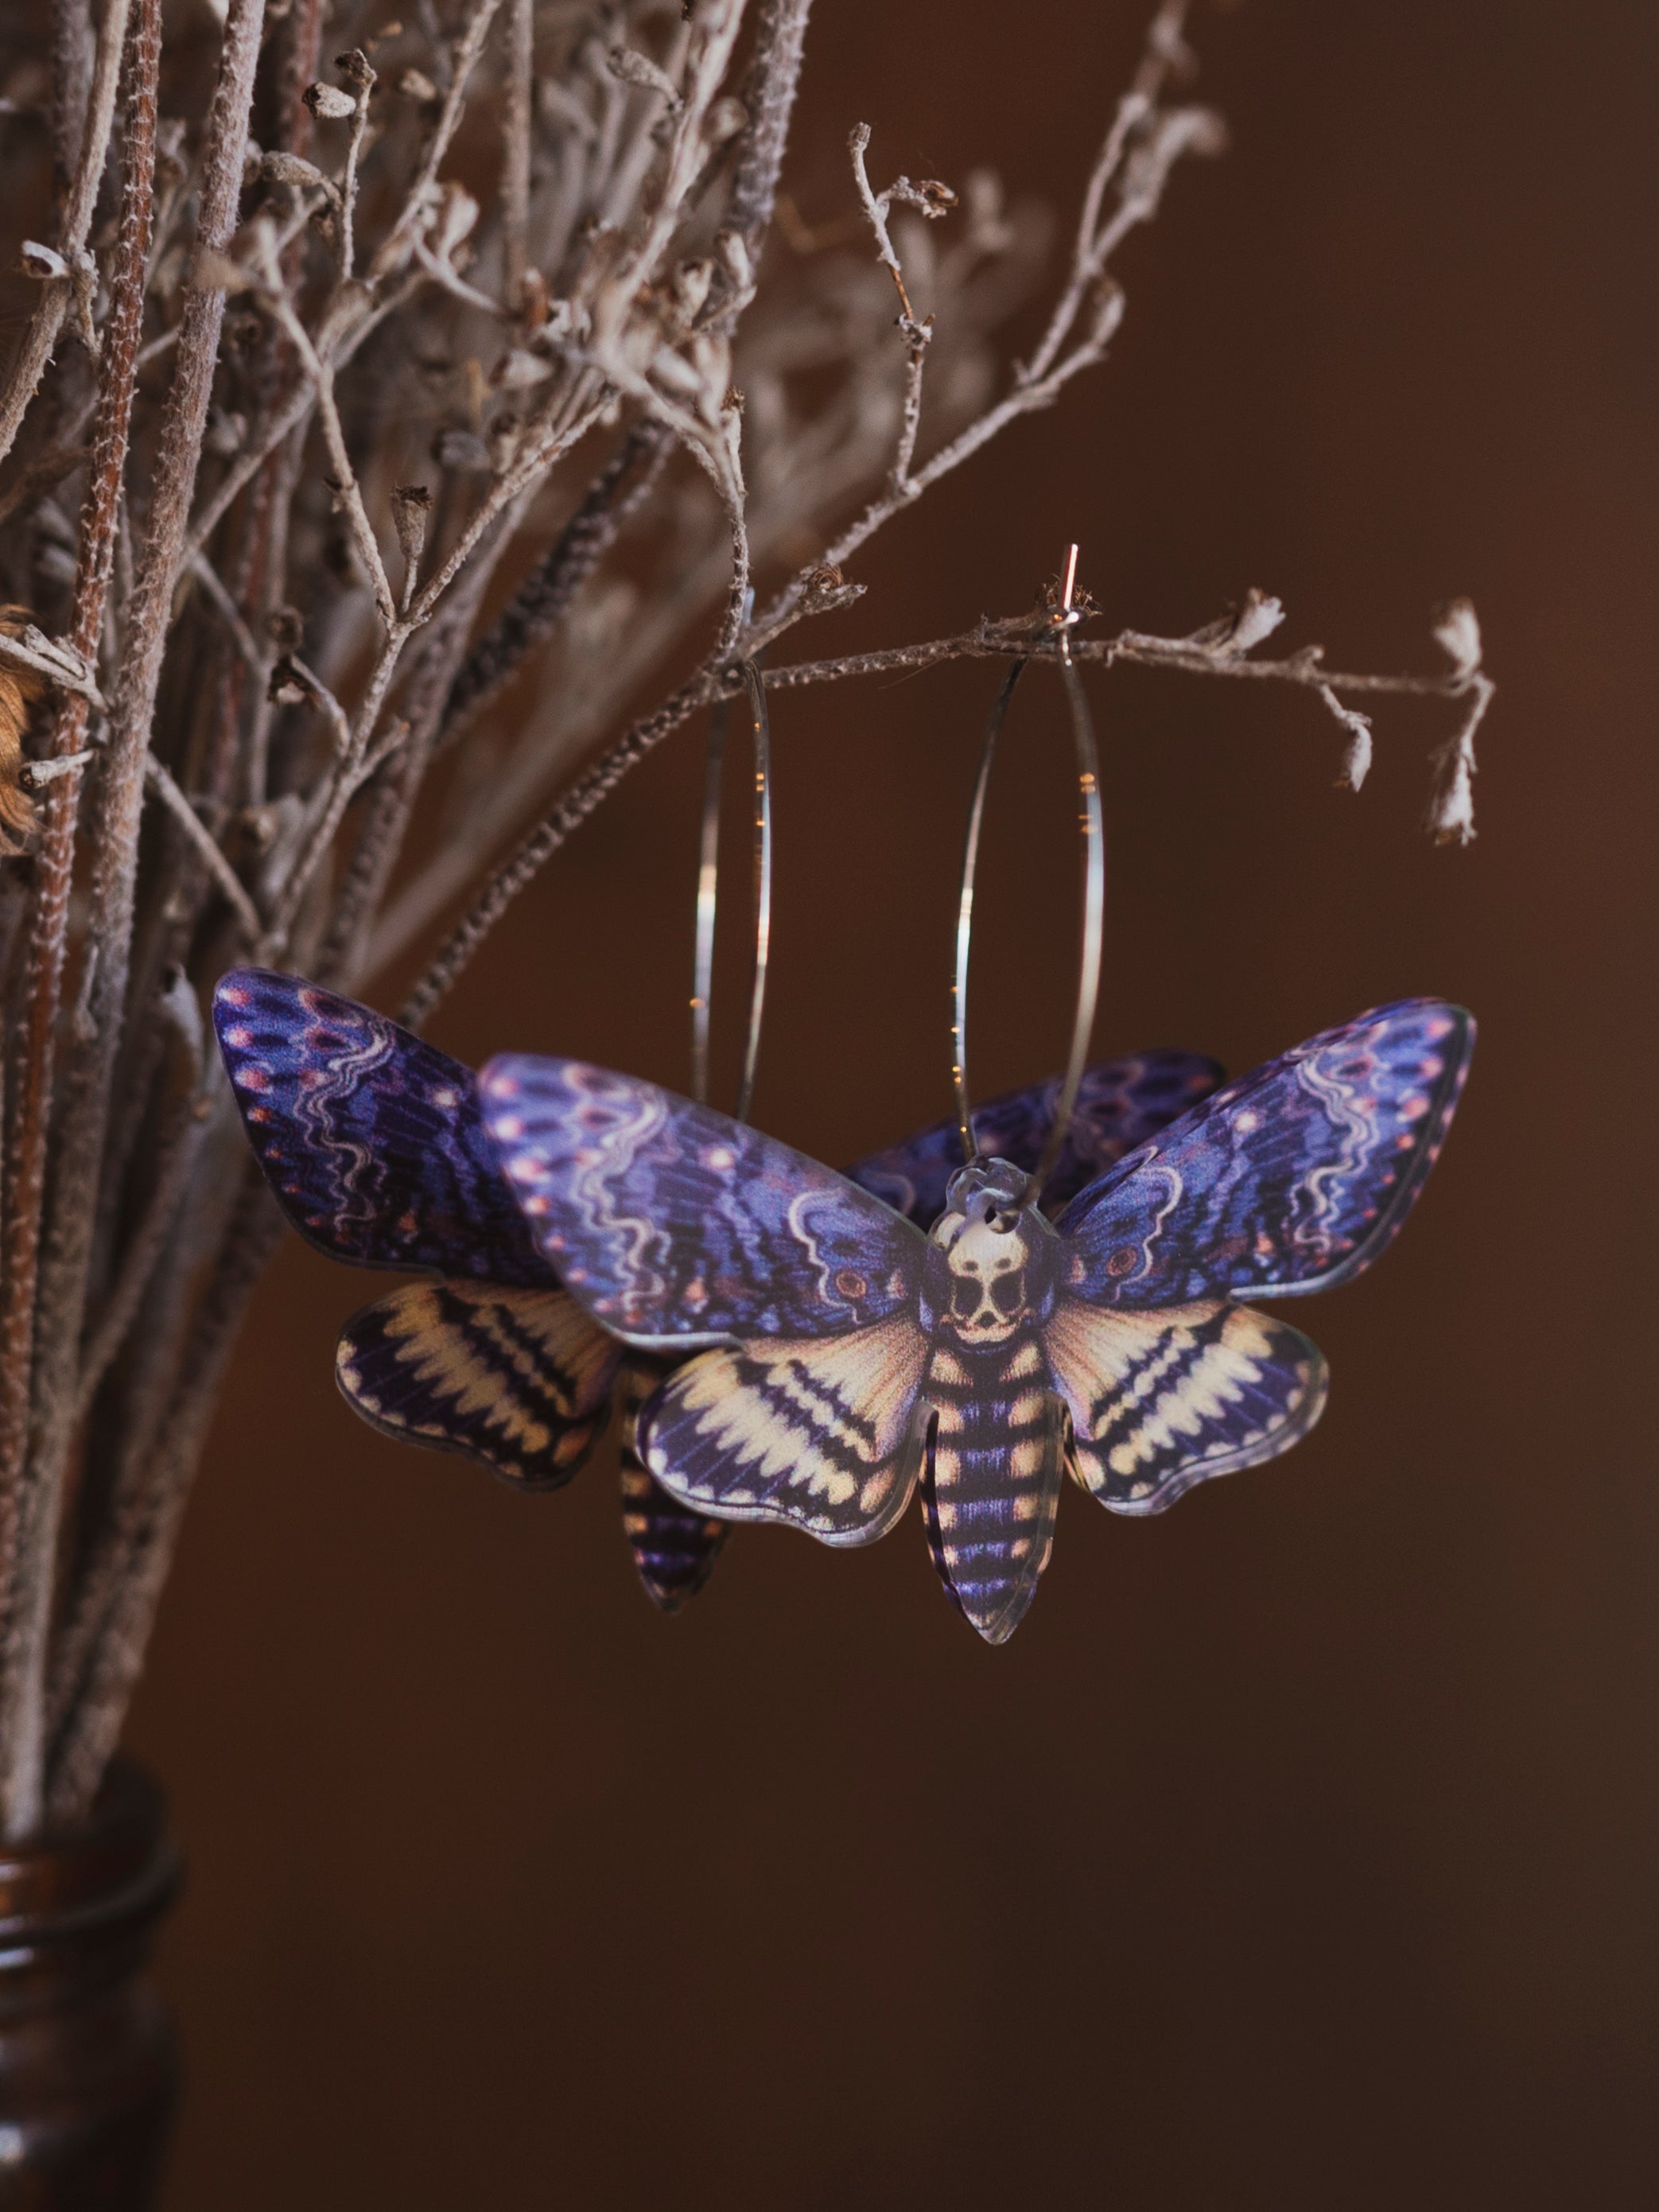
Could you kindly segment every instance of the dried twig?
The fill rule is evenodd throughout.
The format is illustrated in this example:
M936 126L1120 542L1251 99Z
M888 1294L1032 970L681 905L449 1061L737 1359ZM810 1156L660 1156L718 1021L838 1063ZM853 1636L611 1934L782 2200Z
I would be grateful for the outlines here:
M13 1080L9 1170L5 1190L3 1284L0 1291L0 1570L8 1611L0 1691L0 1821L8 1838L28 1833L40 1820L42 1758L40 1695L61 1479L61 1467L27 1464L31 1394L39 1349L50 1344L36 1316L48 1133L52 1104L55 1034L64 967L81 772L77 769L53 781L47 797L27 971L21 997L27 1024ZM94 650L103 625L131 412L153 201L161 36L161 0L139 0L129 51L120 226L100 362L100 398L76 581L71 646L83 665ZM83 689L71 692L58 718L52 750L65 762L81 752L89 702ZM91 158L98 125L89 121L82 160ZM112 3L108 20L125 12Z
M66 273L47 279L0 401L0 460L9 453L24 416L50 360L76 291L76 273L84 267L88 239L109 147L129 14L129 0L107 0L99 29L84 119L78 127L78 160L55 257Z

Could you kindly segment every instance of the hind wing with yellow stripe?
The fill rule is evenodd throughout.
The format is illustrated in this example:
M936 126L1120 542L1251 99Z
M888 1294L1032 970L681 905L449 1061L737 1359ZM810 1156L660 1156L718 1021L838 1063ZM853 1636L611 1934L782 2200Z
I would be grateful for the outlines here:
M1072 1415L1073 1468L1084 1486L1113 1511L1136 1516L1161 1511L1198 1482L1269 1459L1291 1446L1313 1426L1323 1407L1328 1380L1322 1356L1307 1336L1276 1319L1224 1299L1139 1312L1096 1309L1062 1297L1043 1334L1050 1369Z
M455 1281L414 1283L362 1310L344 1326L337 1354L337 1378L343 1395L362 1416L390 1436L475 1457L521 1488L550 1488L563 1484L586 1459L608 1415L621 1350L590 1322L577 1304L562 1292Z
M925 1450L926 1413L918 1395L927 1358L927 1340L910 1315L901 1312L860 1330L810 1340L757 1339L738 1347L705 1352L679 1368L641 1413L637 1437L640 1456L660 1485L684 1504L729 1520L779 1521L799 1527L830 1546L854 1547L874 1541L895 1524L914 1492Z

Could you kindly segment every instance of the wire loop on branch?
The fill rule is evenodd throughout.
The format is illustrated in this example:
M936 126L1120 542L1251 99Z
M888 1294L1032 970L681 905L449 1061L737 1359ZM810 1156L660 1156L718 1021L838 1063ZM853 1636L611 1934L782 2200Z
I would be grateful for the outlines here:
M755 933L750 994L740 1078L732 1118L747 1121L752 1102L769 974L773 876L773 842L769 723L763 687L753 662L745 661L740 672L749 701L752 727L752 814ZM721 788L727 725L726 702L721 701L714 711L707 747L696 913L691 1014L691 1096L700 1105L708 1103L713 973L719 890Z
M1075 752L1083 848L1083 911L1077 994L1067 1060L1052 1125L1040 1159L1027 1185L1024 1203L1036 1204L1064 1145L1086 1062L1097 1002L1103 951L1105 873L1097 744L1085 695L1069 650L1069 631L1079 617L1073 604L1078 546L1070 546L1061 597L1054 622L1060 674L1066 690ZM958 1133L967 1165L980 1157L974 1133L968 1070L968 1001L975 884L985 806L999 739L1016 686L1029 661L1015 659L994 704L988 724L969 815L958 902L951 1000L952 1074Z

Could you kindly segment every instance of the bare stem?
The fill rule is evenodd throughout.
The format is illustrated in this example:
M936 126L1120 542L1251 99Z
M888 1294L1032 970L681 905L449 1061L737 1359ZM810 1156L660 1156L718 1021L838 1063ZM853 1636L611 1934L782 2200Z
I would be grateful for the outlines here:
M88 941L98 949L57 1146L58 1176L40 1310L44 1359L34 1398L42 1417L33 1478L46 1496L58 1497L74 1405L73 1381L109 1101L126 999L138 851L137 830L172 597L184 555L185 526L207 416L224 308L222 290L187 283L172 388L161 428L145 538L127 611L125 648L113 699L93 831ZM230 0L208 134L198 223L198 248L222 256L236 225L264 0ZM8 1744L12 1817L27 1829L39 1815L41 1746L19 1738ZM39 1680L44 1618L23 1662L32 1680ZM55 1543L55 1524L43 1533L42 1542ZM34 1577L50 1590L49 1574Z
M60 234L58 252L72 272L82 262L108 152L131 0L106 0L97 41L84 125L80 134L79 156ZM0 402L0 460L10 452L25 414L47 366L74 296L72 276L47 278Z
M59 1500L55 1474L31 1481L27 1464L47 1141L53 1091L55 1032L62 988L82 771L76 769L54 780L47 799L23 997L27 1024L18 1075L12 1085L11 1154L5 1195L3 1288L0 1288L0 1575L6 1607L4 1664L0 1672L0 1820L9 1838L30 1832L40 1816L42 1750L38 1713ZM153 205L161 30L161 0L139 0L130 46L120 225L101 359L100 398L76 583L72 642L82 661L90 660L103 626L129 434ZM89 702L83 692L70 694L58 718L53 751L65 762L82 751Z

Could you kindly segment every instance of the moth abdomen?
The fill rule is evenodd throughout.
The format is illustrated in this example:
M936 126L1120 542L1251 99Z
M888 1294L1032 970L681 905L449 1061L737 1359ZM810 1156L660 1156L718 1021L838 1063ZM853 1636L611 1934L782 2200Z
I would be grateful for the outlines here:
M969 1358L952 1349L936 1352L926 1388L935 1417L925 1477L924 1502L933 1562L952 1600L988 1640L1004 1641L1023 1615L1049 1555L1058 1488L1065 1415L1048 1388L1047 1367L1034 1334L1023 1334L996 1357Z

